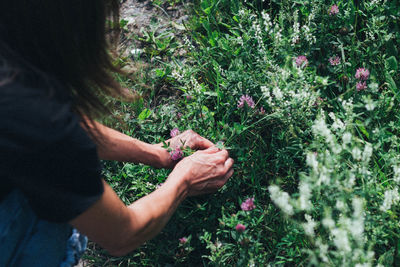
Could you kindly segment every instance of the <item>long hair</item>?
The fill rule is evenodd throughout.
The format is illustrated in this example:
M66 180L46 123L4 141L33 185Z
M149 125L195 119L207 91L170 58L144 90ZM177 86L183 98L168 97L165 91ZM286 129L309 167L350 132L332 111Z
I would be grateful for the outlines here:
M58 81L72 98L74 111L83 118L91 120L109 112L105 99L109 96L119 96L122 91L120 86L113 77L113 72L118 71L113 62L109 47L110 43L117 39L119 22L119 0L0 0L0 58L6 59L6 67L2 63L1 69L10 73L8 80L22 72L29 72L39 76L49 77Z

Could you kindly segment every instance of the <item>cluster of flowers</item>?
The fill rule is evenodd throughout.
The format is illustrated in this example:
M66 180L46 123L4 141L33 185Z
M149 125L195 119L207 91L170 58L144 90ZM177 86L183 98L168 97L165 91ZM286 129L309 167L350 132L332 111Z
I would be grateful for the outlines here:
M351 134L354 119L353 104L349 101L341 101L346 112L344 117L340 119L333 112L329 113L331 124L327 124L325 116L321 115L314 123L312 130L315 139L314 144L319 144L317 151L308 151L305 163L310 167L310 173L302 176L299 185L298 196L291 196L275 185L271 185L268 189L272 200L288 217L304 213L304 220L301 224L306 235L315 241L316 248L313 253L321 261L321 265L325 265L331 260L334 253L338 252L343 261L352 262L353 266L362 266L360 261L367 263L373 262L373 252L368 246L369 242L365 237L365 222L367 214L365 210L367 200L355 193L356 185L356 180L361 178L372 179L369 167L373 152L373 145L367 142L357 143ZM383 211L390 209L391 205L399 203L400 199L397 191L385 192L385 201L381 207ZM322 206L324 210L322 211L323 217L318 220L310 211L314 211L318 206ZM316 192L323 197L318 197L319 204L314 206L311 200ZM351 167L341 163L343 158L350 158L352 162ZM400 176L400 167L394 170L394 179ZM366 78L365 73L359 73L360 77ZM358 256L354 258L356 252Z
M176 148L170 152L171 159L174 161L176 161L182 158L183 156L183 152L180 147L178 147ZM180 132L178 128L175 128L171 130L170 135L172 137L174 137L180 134Z
M239 100L237 106L237 108L243 108L246 103L247 105L247 106L253 109L255 107L255 103L252 97L247 95L242 95Z
M173 137L174 137L180 134L180 132L178 128L173 128L170 132L170 136Z
M183 152L180 148L176 148L176 149L170 152L171 158L174 161L176 161L182 158L183 156Z
M242 95L239 100L237 106L238 109L244 108L245 104L246 105L251 108L254 109L256 105L252 97L248 95ZM259 114L261 115L265 114L265 110L262 106L258 111Z
M336 66L340 64L341 62L340 57L336 55L337 56L334 56L330 58L329 57L329 62L332 66Z
M250 211L255 209L256 207L254 203L254 197L253 197L246 199L241 205L241 209L244 211ZM235 230L239 233L241 233L245 232L246 228L247 228L246 225L242 224L243 223L239 223L235 226ZM184 245L190 240L186 237L182 237L178 239L179 243L179 244Z
M361 91L367 89L367 85L366 81L369 77L370 73L368 69L364 68L358 68L356 71L355 78L359 80L356 85L356 87L357 91ZM334 56L329 58L329 62L332 66L336 66L340 64L341 62L340 57L336 55ZM335 16L339 13L339 9L337 5L335 4L330 7L330 8L328 12L330 16ZM298 61L296 58L296 64L299 66L297 62Z
M299 56L295 58L295 63L297 67L301 67L303 68L308 66L308 60L306 56L302 55ZM328 12L330 16L334 16L338 14L339 13L339 9L337 5L335 4L331 6ZM340 64L340 59L336 54L336 56L329 58L329 61L332 66L335 66Z
M254 197L253 197L245 200L241 205L241 209L244 211L250 211L254 209L256 207L254 203ZM240 223L238 223L235 228L237 232L242 233L246 230L246 226Z
M307 67L308 65L308 58L307 60L306 56L302 55L299 56L295 58L295 63L297 67Z
M339 13L339 9L337 5L335 4L331 6L328 12L330 16L334 16L338 14Z
M297 67L299 67L303 68L308 66L308 60L306 56L302 55L299 56L295 58L295 63ZM336 55L330 58L329 57L329 62L332 66L336 66L340 64L341 62L340 57L339 57ZM328 12L330 16L335 16L339 13L339 9L337 5L335 4L333 5L332 5L328 11Z
M366 90L367 86L366 80L368 80L370 73L368 69L364 68L358 68L356 71L355 78L359 80L356 85L357 92L358 91Z
M308 60L305 55L301 55L295 58L295 63L297 67L307 67L308 65ZM340 64L341 62L341 60L339 56L335 55L335 56L329 58L329 62L332 66L336 66Z

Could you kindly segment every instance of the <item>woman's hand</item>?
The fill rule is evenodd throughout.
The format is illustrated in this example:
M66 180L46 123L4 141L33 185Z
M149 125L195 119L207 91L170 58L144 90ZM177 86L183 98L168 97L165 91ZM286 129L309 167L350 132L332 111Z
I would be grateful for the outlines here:
M212 142L205 138L201 136L192 130L187 130L182 133L172 138L165 141L172 149L188 147L194 150L202 150L207 149L214 146ZM172 160L170 155L166 150L162 155L160 160L165 168L173 168L177 162ZM158 144L155 146L161 146L164 144Z
M183 159L178 163L170 175L168 179L184 179L184 181L187 185L188 195L190 196L211 193L216 191L223 186L233 173L233 166L234 160L230 158L227 150L222 150L214 146L205 150L201 150L196 152L190 156Z
M212 142L205 138L201 136L192 130L187 130L182 133L172 138L167 140L166 143L170 143L170 147L174 148L181 147L188 147L194 150L201 150L209 148L215 145Z
M233 173L233 161L226 150L221 150L214 146L205 150L201 150L181 160L176 166L162 186L148 195L137 200L127 208L111 187L104 182L104 192L101 198L88 209L77 217L70 221L71 225L107 250L114 256L123 256L130 252L160 232L181 202L188 196L214 192L223 186Z
M188 196L196 195L214 192L223 186L233 173L233 161L226 150L221 150L214 146L205 150L201 150L181 160L176 166L162 186L148 195L137 200L128 207L122 202L112 188L103 181L104 187L104 192L101 198L88 209L77 217L70 221L70 224L98 244L109 251L112 255L119 256L125 255L160 232L181 202Z

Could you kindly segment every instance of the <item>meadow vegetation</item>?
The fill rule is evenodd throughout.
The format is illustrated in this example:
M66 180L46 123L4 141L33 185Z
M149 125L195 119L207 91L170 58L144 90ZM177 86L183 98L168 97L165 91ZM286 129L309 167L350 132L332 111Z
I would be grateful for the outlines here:
M92 244L85 260L96 266L390 266L400 265L400 192L400 73L399 69L400 37L400 2L387 0L356 1L296 0L196 0L189 6L189 20L160 34L145 28L143 53L130 55L135 62L143 62L129 78L119 78L125 86L140 93L143 97L135 103L117 103L118 111L115 115L125 123L113 123L128 134L147 142L159 143L179 131L191 129L228 149L235 160L235 174L217 194L186 199L161 234L127 256L113 259ZM169 172L140 165L105 162L104 176L127 204L156 189L165 179ZM177 6L180 1L159 1L158 6ZM119 64L126 64L128 58L120 58Z

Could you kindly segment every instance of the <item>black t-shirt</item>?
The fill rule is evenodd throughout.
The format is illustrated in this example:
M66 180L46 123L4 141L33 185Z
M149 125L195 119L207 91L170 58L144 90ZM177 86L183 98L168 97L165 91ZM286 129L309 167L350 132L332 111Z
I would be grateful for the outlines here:
M95 145L80 125L79 117L71 111L71 100L58 89L48 93L48 84L35 82L28 84L16 80L0 87L0 202L12 189L19 189L25 194L32 208L39 218L55 222L67 222L86 210L99 199L103 192L103 187L100 175L101 168Z

